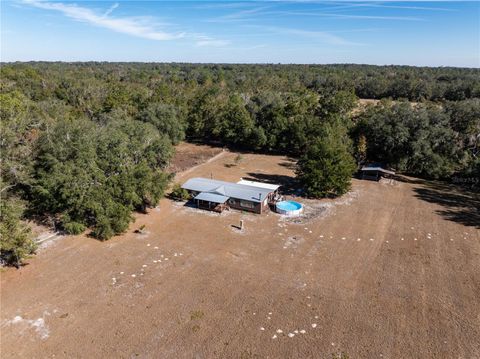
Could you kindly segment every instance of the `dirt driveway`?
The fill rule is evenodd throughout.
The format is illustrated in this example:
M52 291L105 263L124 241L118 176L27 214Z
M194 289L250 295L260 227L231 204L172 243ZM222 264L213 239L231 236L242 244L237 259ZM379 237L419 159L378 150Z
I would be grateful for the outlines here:
M296 221L286 220L274 213L259 216L230 210L220 215L202 211L165 199L147 215L140 215L127 234L103 243L84 236L70 237L52 243L20 270L7 270L1 274L1 358L43 358L47 357L102 358L331 358L332 353L345 352L352 358L480 358L480 218L477 198L434 183L416 181L375 183L355 180L351 193L335 201L302 201L306 206L306 215ZM235 181L242 177L284 182L293 180L292 162L283 157L245 154L239 158L235 153L226 152L176 179L181 182L195 175ZM246 228L241 232L233 227L243 218ZM143 224L148 234L140 235L132 232Z

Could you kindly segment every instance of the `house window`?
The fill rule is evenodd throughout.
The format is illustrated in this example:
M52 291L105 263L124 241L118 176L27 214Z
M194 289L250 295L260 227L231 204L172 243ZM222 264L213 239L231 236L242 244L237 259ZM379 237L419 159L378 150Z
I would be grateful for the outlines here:
M245 208L249 208L253 209L254 207L254 203L249 201L240 200L240 206Z
M229 204L234 205L236 201L234 200L236 199L230 198L228 201Z

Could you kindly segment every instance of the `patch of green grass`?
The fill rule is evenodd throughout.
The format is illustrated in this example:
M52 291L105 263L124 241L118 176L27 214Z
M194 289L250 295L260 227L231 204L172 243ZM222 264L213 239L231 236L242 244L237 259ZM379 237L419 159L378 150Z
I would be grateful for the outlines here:
M192 311L190 314L190 319L193 320L198 320L203 318L204 316L204 312L200 310L195 310L197 311Z
M332 359L350 359L349 355L347 353L343 352L339 353L333 353L332 355Z
M197 324L195 324L192 328L192 330L194 333L200 330L200 326Z

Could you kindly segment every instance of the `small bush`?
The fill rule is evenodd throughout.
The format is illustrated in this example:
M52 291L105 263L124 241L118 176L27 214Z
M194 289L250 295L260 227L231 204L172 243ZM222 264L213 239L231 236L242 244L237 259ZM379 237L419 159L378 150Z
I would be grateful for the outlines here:
M240 154L239 154L235 157L234 161L236 165L237 164L239 163L243 160L243 156Z
M69 234L77 235L80 234L86 230L86 226L84 224L77 222L72 221L72 222L65 223L63 226L63 229Z
M200 310L195 310L197 311L193 311L189 314L191 314L191 320L198 320L203 318L204 316L204 312Z
M348 359L350 358L348 354L343 352L337 354L335 353L332 354L332 359Z
M178 184L175 184L171 193L171 197L174 199L179 200L188 200L190 197L190 195L186 189L180 188L182 187Z
M115 231L113 230L111 225L107 218L100 218L100 219L94 227L92 232L92 236L101 240L107 240L112 237L115 233Z

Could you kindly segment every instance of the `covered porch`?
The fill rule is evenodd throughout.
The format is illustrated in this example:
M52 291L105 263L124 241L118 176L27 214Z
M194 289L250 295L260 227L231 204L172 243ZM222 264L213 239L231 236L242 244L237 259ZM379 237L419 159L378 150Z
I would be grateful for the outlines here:
M224 196L212 193L202 192L195 197L194 200L198 208L217 212L221 213L223 210L228 209L228 205L226 203L229 197Z

